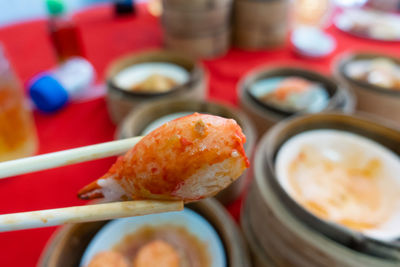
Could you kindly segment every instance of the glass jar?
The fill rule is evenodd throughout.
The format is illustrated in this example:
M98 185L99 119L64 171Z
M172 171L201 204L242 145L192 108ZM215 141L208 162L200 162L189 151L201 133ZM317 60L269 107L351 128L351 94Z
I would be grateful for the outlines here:
M33 155L37 149L37 138L33 118L28 106L24 99L22 88L14 73L8 60L5 55L3 48L0 45L0 161L4 161Z

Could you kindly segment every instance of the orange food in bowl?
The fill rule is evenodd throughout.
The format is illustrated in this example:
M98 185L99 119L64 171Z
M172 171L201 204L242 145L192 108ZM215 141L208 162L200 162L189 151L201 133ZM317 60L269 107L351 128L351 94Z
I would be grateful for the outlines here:
M93 258L87 267L129 267L129 265L127 261L124 256L120 253L113 251L105 251L99 253L93 257Z
M276 98L282 101L286 99L290 94L297 93L301 93L305 92L309 89L312 84L312 83L307 80L306 80L302 78L293 77L285 79L282 83L281 83L279 88L275 91L275 94Z
M165 242L160 240L156 240L142 247L139 251L136 257L133 262L133 267L146 267L150 266L165 267L177 267L181 266L180 263L180 258L178 253L172 246Z

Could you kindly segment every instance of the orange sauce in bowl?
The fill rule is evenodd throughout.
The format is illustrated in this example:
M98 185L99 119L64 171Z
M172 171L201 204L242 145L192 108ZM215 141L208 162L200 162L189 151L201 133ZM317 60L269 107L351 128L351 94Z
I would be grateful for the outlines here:
M295 200L316 216L341 224L356 230L361 230L377 228L381 224L388 220L393 213L399 193L398 185L386 175L380 158L363 158L363 151L355 147L339 160L333 160L325 155L315 145L302 145L296 157L288 164L288 181L293 192Z

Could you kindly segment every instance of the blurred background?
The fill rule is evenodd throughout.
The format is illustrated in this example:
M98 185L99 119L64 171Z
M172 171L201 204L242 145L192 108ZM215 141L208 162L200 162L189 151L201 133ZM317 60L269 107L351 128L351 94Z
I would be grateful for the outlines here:
M38 19L46 17L48 15L44 1L38 0L26 0L12 1L0 0L0 7L3 11L0 17L0 24L1 26L14 23L21 22L32 19ZM94 5L103 4L109 2L109 0L71 0L65 1L66 9L70 12L75 12ZM142 2L147 0L139 0L137 2ZM7 12L4 11L7 10Z

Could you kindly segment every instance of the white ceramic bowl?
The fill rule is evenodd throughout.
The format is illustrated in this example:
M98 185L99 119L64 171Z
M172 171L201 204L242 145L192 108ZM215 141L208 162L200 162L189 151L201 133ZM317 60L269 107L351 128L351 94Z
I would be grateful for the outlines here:
M145 80L150 76L154 74L159 74L171 78L179 84L183 84L189 80L189 74L187 70L180 66L175 64L162 62L151 62L147 63L143 63L135 64L131 66L126 68L120 72L114 77L114 81L117 86L125 90L129 90L132 86L141 82Z
M88 264L95 255L100 252L110 250L117 244L122 241L125 236L133 233L137 230L144 226L173 225L184 227L199 240L206 244L211 259L211 263L210 267L226 267L226 258L224 248L222 242L217 233L209 222L197 213L189 209L185 208L184 211L148 215L136 217L125 218L114 220L109 223L102 228L91 241L83 255L80 264L81 267L87 266Z
M280 184L288 194L296 200L296 196L305 200L319 203L320 207L325 207L329 214L336 219L351 218L368 218L361 220L370 222L372 218L386 218L370 228L364 228L356 230L371 238L384 241L390 241L400 237L400 160L399 156L385 147L365 137L344 131L324 129L303 132L294 136L283 144L276 157L276 168L277 178ZM362 183L355 183L360 191L353 190L353 185L349 179L356 176L345 176L349 172L355 175L353 171L358 171L359 166L365 166L374 159L378 159L378 169L371 177L367 176L361 179L375 179L362 181ZM304 147L314 149L304 155L311 159L295 168L296 172L297 185L291 184L289 180L291 166L289 164L296 159ZM360 198L351 199L350 194L359 196L359 192L369 197L375 192L375 188L381 192L374 203L378 203L378 208L373 209L374 213L368 211L369 204L362 197L363 208L354 203ZM327 159L331 163L328 175L324 164L328 164L326 160L322 162L321 158ZM302 196L297 195L294 186L301 188ZM339 186L342 182L349 186L345 187ZM338 170L335 166L342 168L346 171ZM373 181L372 187L366 184ZM310 172L310 167L317 171ZM338 201L338 196L345 197ZM312 180L312 184L306 183ZM310 180L310 176L315 177Z

